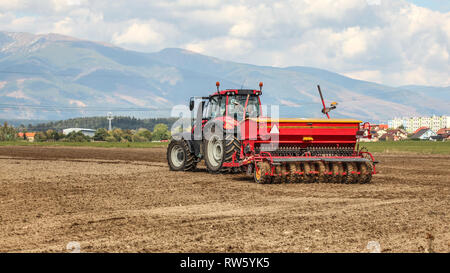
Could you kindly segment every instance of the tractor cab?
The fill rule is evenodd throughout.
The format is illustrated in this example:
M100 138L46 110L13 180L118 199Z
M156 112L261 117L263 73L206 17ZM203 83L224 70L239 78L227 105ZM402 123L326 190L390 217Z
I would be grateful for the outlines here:
M238 122L242 121L243 119L252 117L253 118L260 116L261 109L259 97L260 92L258 91L254 93L255 90L225 90L223 94L215 94L209 97L205 102L203 110L203 119L212 120L219 118L228 117L233 119Z
M225 123L228 120L233 119L236 124L247 118L255 118L260 117L262 111L261 108L261 103L259 97L262 93L261 89L262 87L262 83L260 83L260 90L244 89L230 89L219 91L220 82L216 82L217 90L218 91L208 97L202 97L201 109L202 119L204 123L210 120L220 120ZM190 98L190 110L194 111L195 98Z

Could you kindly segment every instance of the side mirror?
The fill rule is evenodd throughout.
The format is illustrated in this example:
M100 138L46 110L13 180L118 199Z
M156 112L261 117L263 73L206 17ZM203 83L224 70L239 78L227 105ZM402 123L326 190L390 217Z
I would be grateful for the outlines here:
M190 98L189 107L190 111L193 111L194 107L194 105L195 103L193 98Z

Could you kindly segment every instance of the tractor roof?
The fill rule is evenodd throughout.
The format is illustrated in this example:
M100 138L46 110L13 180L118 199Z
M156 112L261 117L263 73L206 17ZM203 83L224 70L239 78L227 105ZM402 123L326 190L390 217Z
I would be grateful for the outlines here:
M247 89L228 89L224 90L216 92L210 96L228 95L249 95L247 94L254 95L261 95L262 93L263 92L259 90Z

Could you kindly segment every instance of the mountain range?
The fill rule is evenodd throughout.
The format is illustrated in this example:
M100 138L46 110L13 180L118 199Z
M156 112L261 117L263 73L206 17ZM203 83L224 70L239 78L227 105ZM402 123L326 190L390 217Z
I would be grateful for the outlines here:
M316 85L320 85L327 103L338 101L338 108L330 114L335 118L355 118L377 122L400 116L449 114L450 104L450 87L414 86L395 87L354 79L326 70L303 66L283 67L260 66L228 61L178 48L168 48L152 54L127 50L111 44L88 41L57 34L36 35L27 33L0 32L0 119L31 119L54 120L86 116L100 116L110 112L116 115L128 115L142 118L168 116L172 106L179 104L187 105L190 96L207 96L216 90L215 82L220 80L222 89L250 88L257 89L260 81L264 82L262 104L280 105L280 117L323 117L320 111L322 107Z

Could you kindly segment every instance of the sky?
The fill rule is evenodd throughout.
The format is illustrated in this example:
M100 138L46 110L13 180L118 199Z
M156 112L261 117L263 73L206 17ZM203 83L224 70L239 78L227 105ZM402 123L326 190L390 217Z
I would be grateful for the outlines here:
M110 43L127 49L145 52L154 52L166 48L182 48L226 60L252 64L284 67L289 66L308 66L325 69L358 79L376 82L393 86L412 85L450 86L450 0L279 0L275 1L257 0L198 0L150 1L136 0L132 1L84 0L0 0L0 31L27 32L38 34L57 33L84 39Z
M449 12L450 10L450 1L448 0L410 0L408 1L418 6L420 6L428 8L436 11L445 12Z

